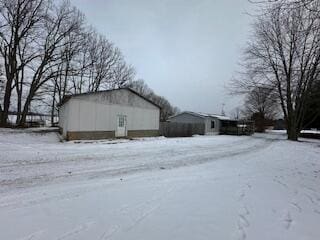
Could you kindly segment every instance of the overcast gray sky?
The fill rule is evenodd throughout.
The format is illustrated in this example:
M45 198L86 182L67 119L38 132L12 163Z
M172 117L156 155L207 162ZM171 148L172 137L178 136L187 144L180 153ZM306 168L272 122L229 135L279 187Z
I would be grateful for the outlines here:
M250 24L251 18L244 12L249 11L250 5L247 0L71 0L72 3L85 13L89 23L95 27L100 33L104 34L120 48L125 56L128 63L132 64L137 69L137 77L143 79L157 94L165 96L172 104L177 106L182 110L199 111L213 113L221 113L222 103L226 104L225 109L227 114L240 104L238 100L230 97L224 87L238 68L241 52L244 46L250 30Z

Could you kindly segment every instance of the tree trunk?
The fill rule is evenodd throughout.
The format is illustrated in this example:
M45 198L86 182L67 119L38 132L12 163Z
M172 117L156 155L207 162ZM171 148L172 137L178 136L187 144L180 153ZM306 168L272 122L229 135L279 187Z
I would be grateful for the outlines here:
M2 111L2 107L0 103L0 125L1 123Z
M24 73L24 69L22 69L21 72L21 77L19 82L19 74L17 74L16 79L16 84L17 102L17 115L16 124L18 125L20 121L21 116L22 104L22 95L23 89Z
M297 141L298 141L298 133L297 129L293 128L288 129L290 128L287 129L288 140Z
M22 100L22 92L18 90L18 86L17 89L17 113L16 124L19 124L21 116Z
M28 98L27 98L25 103L24 106L23 110L21 114L20 121L18 125L20 126L18 127L25 127L26 125L26 118L29 111L29 107L31 102L31 100L28 95Z
M24 105L23 110L21 114L19 125L21 127L25 127L26 123L26 118L29 111L30 106L34 96L34 93L35 91L33 86L32 85L29 93L27 97Z
M298 129L297 125L294 120L290 119L289 120L287 124L287 137L288 135L287 139L290 140L294 141L298 141L299 132L301 132Z
M51 126L54 126L54 121L55 105L55 100L57 88L57 84L55 83L53 94L52 99L51 114Z
M21 115L21 101L20 103L19 98L22 96L18 96L17 110L16 123L18 125L20 121Z
M3 104L3 110L1 115L0 124L1 127L7 127L8 125L8 120L10 104L12 90L11 88L11 84L7 82L5 92Z

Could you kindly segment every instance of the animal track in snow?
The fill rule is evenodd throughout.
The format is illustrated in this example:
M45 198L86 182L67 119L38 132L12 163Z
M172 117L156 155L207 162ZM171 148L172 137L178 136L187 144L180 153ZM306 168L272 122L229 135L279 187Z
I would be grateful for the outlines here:
M41 236L44 232L43 230L38 230L40 231L37 231L33 233L29 234L31 235L26 236L20 240L31 240L36 239L36 238Z
M100 238L100 240L107 240L111 238L120 228L118 225L116 225L109 228L109 229L104 232Z
M305 195L310 201L313 205L319 205L320 203L320 197L316 196L312 196L308 194L305 194Z
M238 216L238 222L237 224L239 232L239 236L238 239L241 240L245 240L247 238L246 227L247 229L250 225L250 223L247 217L250 213L246 206L245 205L239 213Z
M245 240L247 236L246 233L245 229L241 226L242 225L238 223L239 235L238 239L241 240Z
M295 207L299 212L302 212L302 209L299 204L295 202L291 202L291 205Z
M290 213L291 212L287 212L285 219L284 217L285 227L288 231L289 230L293 222L293 220Z
M251 184L250 183L246 183L245 188L244 186L240 192L239 190L239 195L238 200L240 201L246 196L246 192L247 190L252 188Z
M250 225L249 221L247 219L244 215L240 214L239 213L239 218L241 219L239 219L241 223L241 226L245 227L249 227Z
M239 196L239 198L237 199L241 200L245 197L246 193L244 191L240 191Z
M278 179L277 175L273 180L275 182L285 187L286 188L288 188L288 185Z
M237 228L238 226L238 239L240 240L244 240L247 238L247 234L246 229L247 228L250 226L250 223L248 219L248 214L249 216L250 212L246 206L244 204L243 207L239 210L238 217ZM252 188L251 184L250 183L246 183L246 184L239 193L238 200L242 202L245 196L246 196L246 192Z

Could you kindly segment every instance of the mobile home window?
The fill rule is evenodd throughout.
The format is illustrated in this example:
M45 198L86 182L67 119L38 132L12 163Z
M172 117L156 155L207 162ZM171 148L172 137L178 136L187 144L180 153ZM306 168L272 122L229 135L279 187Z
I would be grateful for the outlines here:
M211 121L211 127L212 129L215 128L215 121Z

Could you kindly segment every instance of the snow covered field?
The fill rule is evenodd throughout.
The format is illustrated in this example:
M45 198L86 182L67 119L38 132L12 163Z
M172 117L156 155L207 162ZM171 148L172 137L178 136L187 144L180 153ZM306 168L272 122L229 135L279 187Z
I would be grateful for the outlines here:
M148 239L198 239L264 239L268 240L279 239L320 240L320 141L310 140L295 143L286 141L284 135L274 133L240 137L226 136L202 136L190 138L177 138L173 139L157 138L130 140L66 142L62 144L55 133L33 133L29 131L0 129L0 239L8 240L71 239Z

